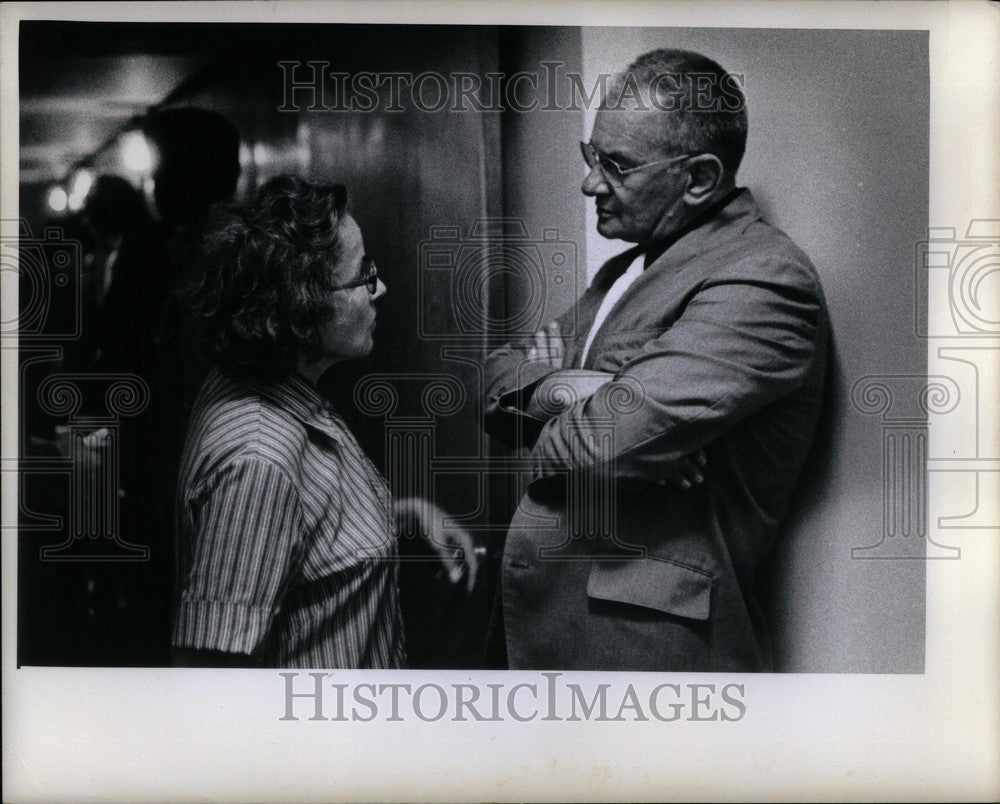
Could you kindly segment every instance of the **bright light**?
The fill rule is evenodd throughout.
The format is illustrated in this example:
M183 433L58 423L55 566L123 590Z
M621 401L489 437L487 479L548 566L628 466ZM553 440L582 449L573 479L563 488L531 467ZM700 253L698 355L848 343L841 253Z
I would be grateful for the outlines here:
M140 173L148 172L153 167L153 159L151 150L145 138L141 133L134 131L125 134L122 139L121 146L121 158L124 165L128 170Z
M271 148L265 144L259 143L253 146L252 152L254 162L258 165L265 165L273 159L273 152Z
M80 169L76 175L67 202L68 208L72 211L79 211L83 207L87 194L93 185L94 177L92 171L85 169Z
M50 208L55 212L60 213L66 210L68 202L67 194L62 187L56 186L50 190L47 201Z
M93 185L94 177L93 172L87 169L80 169L77 173L74 180L71 196L77 196L81 199L85 198Z

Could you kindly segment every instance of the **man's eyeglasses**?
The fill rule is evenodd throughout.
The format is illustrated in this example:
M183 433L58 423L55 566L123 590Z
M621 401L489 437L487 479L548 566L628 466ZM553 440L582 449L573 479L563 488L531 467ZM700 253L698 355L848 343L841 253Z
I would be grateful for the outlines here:
M692 154L685 154L632 167L624 167L614 159L602 153L589 143L581 141L580 145L582 154L588 168L592 169L598 164L607 181L618 184L622 182L628 175L652 166L666 164L684 159L690 158Z
M361 271L361 277L330 288L334 290L348 289L366 285L371 295L375 295L377 291L379 278L375 264L371 257L365 254L362 258Z

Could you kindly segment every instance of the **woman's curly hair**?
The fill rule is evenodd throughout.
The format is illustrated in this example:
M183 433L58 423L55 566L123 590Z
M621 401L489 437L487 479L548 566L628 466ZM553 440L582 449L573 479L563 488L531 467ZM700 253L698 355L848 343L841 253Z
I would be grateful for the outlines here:
M186 285L184 295L208 355L225 373L275 382L293 371L300 357L316 359L321 351L320 328L334 314L329 300L335 281L331 267L340 257L340 226L346 209L347 193L342 184L314 184L293 176L280 176L265 183L251 203L243 207L229 205L215 210L203 237L191 279Z

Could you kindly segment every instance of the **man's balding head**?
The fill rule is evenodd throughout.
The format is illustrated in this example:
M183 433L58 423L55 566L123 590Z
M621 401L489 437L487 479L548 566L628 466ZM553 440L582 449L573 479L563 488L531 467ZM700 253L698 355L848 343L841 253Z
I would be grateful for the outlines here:
M647 109L661 113L662 131L662 146L664 153L710 153L718 157L725 169L728 182L733 182L744 153L748 130L746 104L739 77L731 74L710 58L691 51L664 48L648 52L638 57L621 73L614 76L601 107L610 110Z

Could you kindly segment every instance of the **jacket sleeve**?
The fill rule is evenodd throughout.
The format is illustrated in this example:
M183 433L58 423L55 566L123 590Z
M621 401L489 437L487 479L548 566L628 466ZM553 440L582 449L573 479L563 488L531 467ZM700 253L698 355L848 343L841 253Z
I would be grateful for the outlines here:
M737 423L799 387L807 377L821 343L821 328L825 326L825 311L819 287L800 266L790 264L769 272L768 278L748 277L707 284L694 294L681 315L665 333L643 345L611 382L544 424L532 451L534 478L588 468L600 468L619 480L640 481L660 480L663 466L713 441Z

